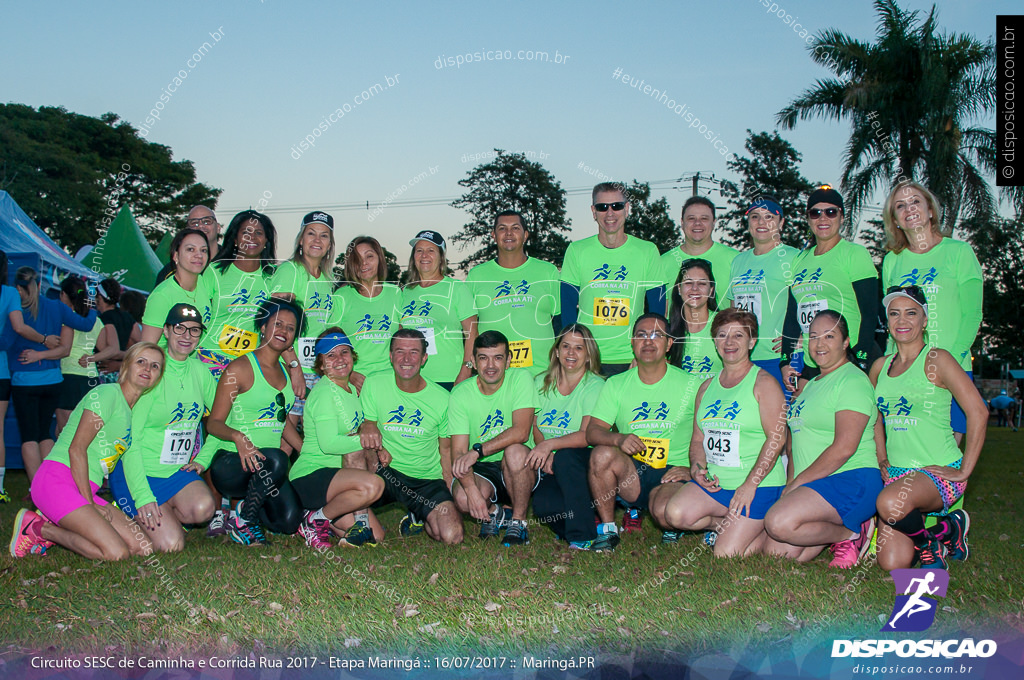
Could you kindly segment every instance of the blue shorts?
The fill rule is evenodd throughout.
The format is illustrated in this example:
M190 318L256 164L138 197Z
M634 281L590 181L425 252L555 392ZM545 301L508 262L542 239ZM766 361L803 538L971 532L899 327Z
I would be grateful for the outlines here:
M201 477L194 472L178 470L168 478L146 477L158 505L162 505L173 497L187 485L196 481L202 481ZM123 464L119 462L108 478L110 489L116 503L127 516L134 517L137 513L134 500L130 492L124 473Z
M860 468L836 474L804 484L803 486L816 492L838 512L844 526L854 532L858 532L863 522L875 515L877 497L884 486L878 468Z
M757 520L763 520L768 510L780 497L784 487L780 486L774 487L763 487L759 486L749 507L749 518ZM721 489L713 494L694 480L688 483L695 485L727 509L736 491Z
M966 415L959 403L953 398L951 405L950 417L952 430L957 433L966 434ZM967 371L967 376L973 381L973 371Z

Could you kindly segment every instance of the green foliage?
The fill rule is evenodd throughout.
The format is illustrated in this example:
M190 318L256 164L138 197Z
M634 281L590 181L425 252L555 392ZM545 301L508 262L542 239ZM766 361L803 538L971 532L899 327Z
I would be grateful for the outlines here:
M99 236L99 227L105 222L110 223L122 205L129 205L137 222L153 246L158 244L164 232L183 227L187 210L198 203L214 208L221 190L196 181L196 171L191 161L174 161L170 147L143 140L131 125L111 113L95 118L69 112L61 107L41 107L37 110L22 104L0 105L0 188L8 191L28 214L58 243L73 253L81 246L95 243Z
M1012 220L980 217L960 226L969 236L984 273L984 291L983 320L976 345L979 351L983 347L987 355L1000 361L1010 361L1014 367L1020 366L1024 348L1024 261L1024 215Z
M467 271L477 264L495 258L498 252L492 236L493 221L496 214L504 210L516 210L524 214L530 234L526 247L529 255L551 262L560 267L569 242L565 235L570 230L571 220L566 216L565 193L558 181L539 163L528 160L524 154L495 149L496 157L488 163L477 166L458 184L469 190L452 203L452 207L463 209L474 219L448 239L450 244L478 245L478 249L463 259L458 268Z
M732 209L719 217L719 225L727 232L721 241L737 249L748 249L750 245L745 211L753 201L762 196L773 196L782 207L785 219L781 235L782 243L802 249L809 238L805 217L807 197L814 187L800 172L797 166L802 159L802 155L776 132L753 133L748 128L745 148L749 156L734 155L727 163L727 167L741 177L739 185L728 181L722 182L722 193Z
M625 229L628 234L655 243L661 255L680 244L680 231L672 219L667 199L663 197L651 202L649 183L642 183L635 180L625 188L630 202L630 214L625 223Z

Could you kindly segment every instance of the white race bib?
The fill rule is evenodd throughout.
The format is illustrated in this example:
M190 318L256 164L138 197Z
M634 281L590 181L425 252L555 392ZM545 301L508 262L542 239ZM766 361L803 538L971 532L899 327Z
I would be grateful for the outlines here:
M427 356L437 355L437 350L434 331L433 327L422 326L417 328L425 336L427 344Z
M740 467L739 446L740 431L736 430L709 428L704 430L703 446L708 463L720 466L733 468Z
M761 308L761 295L758 293L743 293L735 296L734 300L736 308L748 311L754 314L758 321L759 325L762 323Z
M812 321L816 314L828 308L826 299L814 299L800 302L798 306L798 319L803 333L809 333L809 328Z
M303 368L313 369L316 354L315 349L316 338L312 337L302 337L298 339L297 347L298 361Z
M166 465L175 465L180 466L191 462L196 449L198 427L188 430L166 430L161 451L160 463Z

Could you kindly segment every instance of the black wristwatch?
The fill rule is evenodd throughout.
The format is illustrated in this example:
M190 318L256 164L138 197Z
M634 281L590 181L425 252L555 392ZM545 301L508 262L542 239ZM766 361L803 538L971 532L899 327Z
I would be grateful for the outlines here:
M483 459L484 455L482 444L476 442L470 449L478 454L478 461Z

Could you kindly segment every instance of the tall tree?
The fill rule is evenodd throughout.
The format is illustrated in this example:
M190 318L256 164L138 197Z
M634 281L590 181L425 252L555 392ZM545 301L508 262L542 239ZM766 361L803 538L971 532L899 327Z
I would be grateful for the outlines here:
M497 251L491 235L495 215L502 210L516 210L522 213L528 224L530 235L526 248L531 256L551 262L560 267L569 242L565 235L570 230L571 220L566 216L565 193L558 181L539 163L528 160L524 154L495 149L496 157L488 163L480 165L468 172L468 176L457 183L469 190L451 203L452 207L463 209L474 218L449 240L454 244L478 245L478 249L465 258L458 267L465 272L475 265L496 257Z
M939 196L943 206L942 224L951 229L961 217L992 213L996 204L989 184L996 165L994 132L976 124L996 108L994 45L966 34L937 34L937 14L934 6L922 22L918 12L906 12L893 0L874 0L879 20L875 43L860 41L832 28L819 33L808 48L814 61L831 70L836 77L819 80L776 115L783 128L792 129L799 119L849 120L852 130L844 155L843 189L848 212L854 220L876 190L887 191L902 177L918 180ZM1019 206L1024 192L1003 194Z
M662 254L679 245L680 233L671 216L668 202L665 196L650 202L650 183L634 181L625 187L630 203L630 214L626 221L625 228L628 234L654 243Z
M214 208L221 190L196 181L196 172L191 160L174 161L170 147L143 140L131 125L111 113L95 118L70 112L60 107L41 107L37 110L22 104L0 105L0 188L8 191L28 214L58 243L73 252L83 245L94 244L104 223L109 224L122 205L129 205L137 221L152 245L157 246L164 232L184 226L184 217L189 208L199 203Z
M783 243L798 248L803 248L810 237L804 217L807 197L814 187L800 172L797 166L802 160L801 154L776 132L753 133L748 128L745 146L748 156L734 155L727 163L727 168L740 176L739 184L728 181L722 182L722 194L733 208L720 217L718 225L726 231L723 242L739 249L750 247L745 211L753 201L762 196L771 196L780 202L785 218L781 236Z

